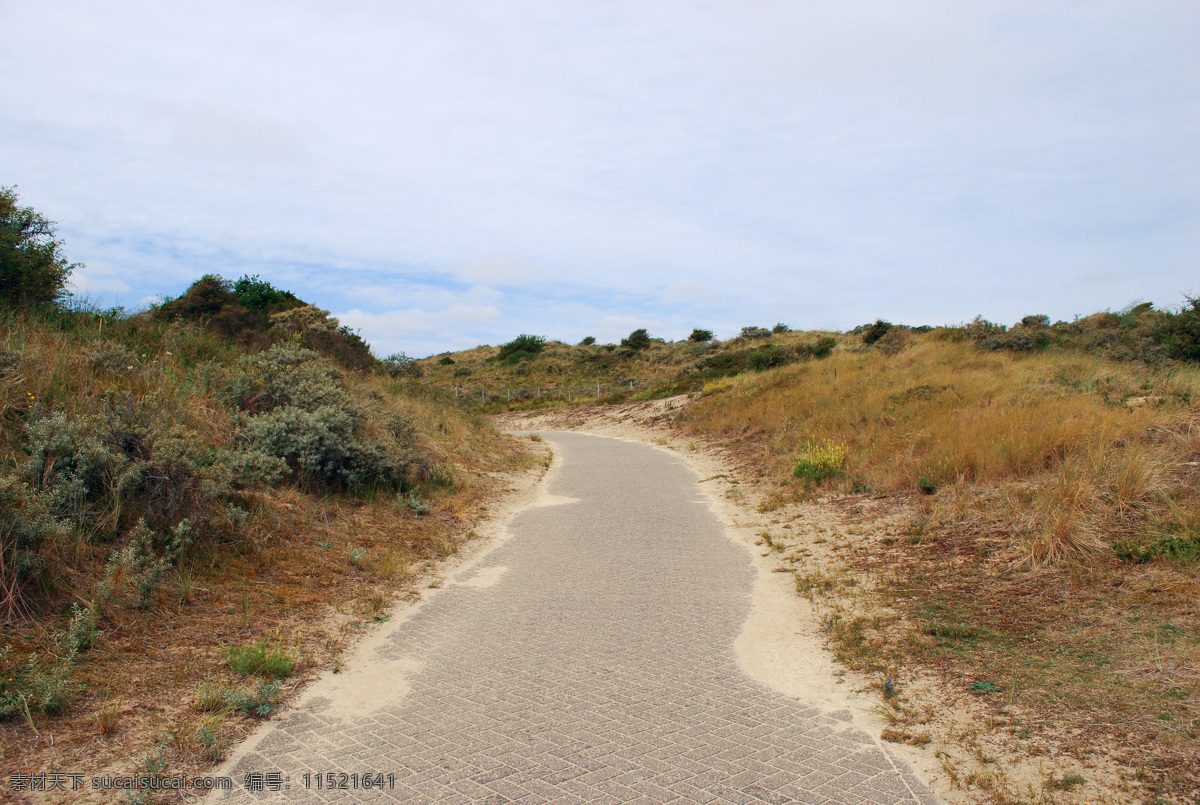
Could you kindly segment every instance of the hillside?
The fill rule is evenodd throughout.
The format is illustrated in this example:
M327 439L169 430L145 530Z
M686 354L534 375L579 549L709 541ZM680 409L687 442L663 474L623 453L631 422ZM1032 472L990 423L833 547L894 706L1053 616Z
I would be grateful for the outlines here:
M1145 306L1053 324L1034 316L1009 329L983 321L937 329L871 325L840 335L828 356L805 355L778 366L723 373L688 360L691 343L660 344L621 358L617 347L607 379L634 379L639 391L621 391L613 402L681 393L668 416L676 443L716 445L737 473L729 494L750 499L772 523L762 541L822 613L826 634L842 662L863 674L879 692L892 725L888 739L920 745L930 740L928 700L918 693L932 677L949 696L968 697L988 714L975 726L957 727L966 765L946 764L957 786L986 802L1018 802L1030 799L984 752L988 743L1030 763L1072 752L1087 763L1118 763L1114 784L1136 801L1184 802L1200 793L1195 759L1200 753L1200 576L1200 369L1193 352L1200 312L1193 300L1183 311L1163 313ZM556 378L600 378L591 360L597 348L548 345L546 356L528 360L530 373L516 378L485 349L450 356L456 363L492 385L552 376L536 363L554 361ZM588 422L588 405L543 396L543 400L489 401L489 410L558 412L544 427ZM778 333L706 347L706 356L815 342L826 334ZM1061 775L1035 784L1036 800L1065 801L1085 780ZM836 513L836 529L807 534L816 512ZM612 405L612 417L636 416L629 405Z
M509 473L532 462L517 443L499 434L477 414L446 405L423 387L383 372L362 341L318 309L251 277L236 283L203 277L184 296L138 315L53 303L0 305L0 613L3 617L0 663L0 753L6 770L64 769L190 772L208 767L281 702L298 680L333 663L355 633L381 618L397 595L419 595L413 584L441 559L456 553Z

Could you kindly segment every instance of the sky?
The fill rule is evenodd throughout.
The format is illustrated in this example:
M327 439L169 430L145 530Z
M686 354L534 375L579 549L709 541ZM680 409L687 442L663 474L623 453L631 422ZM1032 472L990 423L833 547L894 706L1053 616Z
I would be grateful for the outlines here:
M1170 309L1200 290L1200 7L1196 2L801 0L546 2L539 0L339 2L0 2L0 185L15 185L23 201L57 222L68 258L86 264L71 279L76 292L101 304L137 308L182 291L204 273L255 274L329 311L367 338L376 353L421 356L534 334L573 343L588 335L612 343L639 326L672 341L700 326L728 338L747 325L844 330L879 318L912 325L957 323L978 316L1007 324L1037 312L1061 320L1145 300Z

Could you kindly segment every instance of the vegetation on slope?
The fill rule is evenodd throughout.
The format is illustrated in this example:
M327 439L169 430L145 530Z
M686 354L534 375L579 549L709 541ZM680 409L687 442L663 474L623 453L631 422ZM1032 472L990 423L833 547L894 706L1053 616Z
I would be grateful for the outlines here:
M206 275L180 297L139 315L57 304L66 275L51 225L5 237L1 251L55 244L32 276L4 285L0 316L0 700L0 754L7 768L60 768L120 761L163 738L152 764L193 767L217 760L250 720L270 712L283 698L275 679L333 659L353 625L383 618L388 603L420 568L455 552L493 484L488 474L525 461L517 448L474 414L447 405L429 390L378 368L365 343L316 308L252 276L234 283Z
M879 538L850 539L839 552L850 574L837 579L811 571L801 554L792 555L800 591L862 603L858 609L833 606L826 627L844 661L876 675L898 723L888 733L898 740L920 740L922 715L904 704L903 685L918 669L936 669L951 688L973 693L995 710L988 729L1004 729L1028 751L1115 751L1149 799L1200 795L1195 758L1200 751L1200 626L1194 603L1200 593L1200 366L1157 356L1154 362L1099 357L1070 343L1017 350L980 341L978 323L966 327L879 337L868 347L859 336L824 361L737 377L725 389L701 396L678 423L687 433L725 443L770 489L762 509L771 512L796 499L831 495L853 511L882 496L902 511L901 526ZM1139 342L1153 351L1163 342L1129 327L1107 342L1122 351ZM1092 345L1110 329L1084 323L1071 337ZM1189 323L1187 310L1167 320L1172 326ZM1091 320L1110 323L1116 314L1101 314ZM1009 802L997 787L988 795Z

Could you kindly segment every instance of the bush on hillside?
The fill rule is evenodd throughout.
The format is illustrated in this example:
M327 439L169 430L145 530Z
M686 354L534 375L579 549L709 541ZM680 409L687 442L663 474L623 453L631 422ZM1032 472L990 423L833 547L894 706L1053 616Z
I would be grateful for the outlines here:
M712 341L714 337L714 333L711 330L695 328L688 337L688 340L695 343L707 343Z
M389 355L380 361L381 367L385 373L394 378L407 377L418 378L423 376L422 370L415 360L404 353L400 352Z
M237 467L261 466L268 473L272 466L269 459L282 460L288 474L301 482L345 489L401 488L418 455L411 423L399 418L373 417L343 388L341 376L313 350L275 345L269 350L241 359L239 372L229 379L228 395L244 413L238 430Z
M594 336L585 336L579 343L580 346L590 346L595 344L596 340Z
M1192 361L1200 361L1200 297L1186 296L1187 306L1181 311L1162 320L1155 332L1153 338L1164 350L1169 357L1179 360Z
M646 328L639 328L631 332L629 336L621 340L621 346L634 350L643 350L649 348L651 344L651 339Z
M765 328L754 326L749 326L741 328L740 337L750 339L755 339L766 338L771 335L771 331Z
M864 344L869 346L880 340L894 326L890 323L881 319L870 325L866 326L862 329L862 337Z
M495 359L503 364L512 365L518 363L522 358L535 359L545 346L546 341L544 337L525 334L521 334L511 341L501 345Z
M772 333L777 334L782 334L786 333L791 332L790 326L785 323L780 322L773 326Z
M19 206L19 197L13 187L0 187L0 305L23 307L50 304L62 299L67 278L80 264L70 264L61 252L62 242L56 239L55 224L29 207Z

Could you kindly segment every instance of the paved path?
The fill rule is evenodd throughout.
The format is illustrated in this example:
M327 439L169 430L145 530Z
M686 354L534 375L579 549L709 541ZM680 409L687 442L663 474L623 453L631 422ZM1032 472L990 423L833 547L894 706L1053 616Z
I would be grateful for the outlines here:
M509 526L514 536L480 562L477 585L457 584L442 591L389 639L381 651L411 672L404 677L407 695L369 701L351 716L327 699L315 698L276 725L234 769L234 801L465 803L541 802L934 803L934 797L868 736L849 727L849 713L829 713L774 693L745 676L737 667L732 646L749 611L753 572L745 550L728 540L698 491L697 478L678 458L657 449L606 438L549 433L561 465L548 492L577 502L526 509ZM308 772L393 773L394 787L320 792ZM246 771L285 774L291 788L279 793L242 791Z

